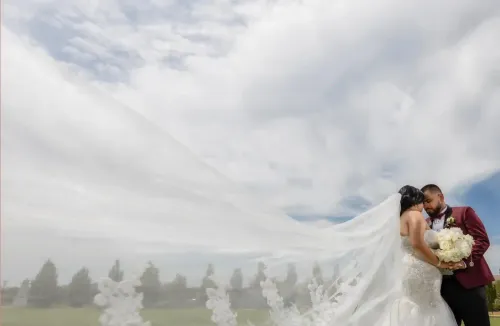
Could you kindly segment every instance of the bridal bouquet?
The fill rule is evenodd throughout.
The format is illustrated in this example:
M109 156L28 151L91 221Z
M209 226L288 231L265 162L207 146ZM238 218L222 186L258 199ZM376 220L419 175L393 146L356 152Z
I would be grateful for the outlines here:
M460 228L454 227L455 228L444 229L437 233L437 240L439 248L434 251L436 255L440 260L444 262L451 263L459 262L464 259L471 255L472 249L474 243L474 239L469 235L465 235Z

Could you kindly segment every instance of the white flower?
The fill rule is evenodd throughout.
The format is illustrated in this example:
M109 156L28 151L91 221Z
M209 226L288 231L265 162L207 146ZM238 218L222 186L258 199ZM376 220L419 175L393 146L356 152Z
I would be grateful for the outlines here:
M454 227L454 228L445 229L437 234L437 241L439 245L439 249L435 250L435 253L441 261L448 262L458 262L470 256L474 242L473 238L469 235L464 235L462 230L459 228Z
M98 283L98 290L104 295L109 295L113 293L116 289L117 285L118 284L109 278L102 278Z
M124 281L119 283L115 282L108 278L100 279L98 286L100 293L95 296L94 303L103 309L103 311L99 319L100 326L150 326L150 322L143 322L143 321L139 313L142 307L142 303L143 295L136 293L135 286L140 283L139 280Z
M99 293L94 298L94 302L97 306L102 307L104 307L108 305L108 299L103 294Z
M212 310L212 314L211 319L217 326L237 326L237 314L231 310L231 305L229 297L227 293L227 287L219 285L216 283L217 289L211 288L205 289L208 297L206 304L207 309Z

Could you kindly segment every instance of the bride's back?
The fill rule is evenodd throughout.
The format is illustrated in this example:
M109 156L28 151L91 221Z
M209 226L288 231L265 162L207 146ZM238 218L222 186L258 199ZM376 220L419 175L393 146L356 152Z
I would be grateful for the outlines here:
M400 235L403 237L410 237L412 231L417 231L410 228L410 220L414 220L418 219L419 220L421 219L424 223L423 227L426 228L425 225L425 219L422 213L416 210L408 210L404 212L403 212L400 218ZM424 230L420 230L418 231L422 231Z

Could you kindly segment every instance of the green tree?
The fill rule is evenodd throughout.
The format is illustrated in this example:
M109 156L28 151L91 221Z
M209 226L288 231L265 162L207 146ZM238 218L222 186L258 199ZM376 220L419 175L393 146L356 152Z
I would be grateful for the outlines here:
M184 276L180 274L176 274L175 278L174 279L171 283L168 284L168 288L169 288L175 291L185 291L183 290L187 289L187 278Z
M138 290L144 294L143 303L144 307L154 307L158 302L160 297L162 285L160 279L160 273L158 268L151 262L149 262L149 266L145 269L140 279L141 285Z
M318 262L315 262L313 268L313 272L312 270L313 277L318 285L322 285L324 284L323 273L322 275L322 270Z
M232 290L241 291L243 288L243 274L241 268L236 268L238 269L235 269L231 277L230 281L230 285Z
M240 302L243 295L243 274L241 268L238 268L234 270L230 280L230 288L229 295L232 309L238 309L240 306Z
M119 260L116 260L108 275L110 279L116 282L120 282L123 281L124 273L121 269L120 262Z
M212 278L215 273L215 270L213 264L209 264L205 273L205 275L202 281L202 289L207 290L205 289L212 288L216 288L216 285Z
M58 289L57 278L58 280L57 270L55 264L51 260L47 260L42 267L40 271L36 276L31 285L29 296L28 303L33 306L43 308L47 308L53 305L57 301L58 297Z
M164 298L167 302L170 307L182 307L189 299L189 294L187 285L187 281L186 277L180 274L176 274L175 278L170 282L165 285L164 290L165 288Z
M26 307L26 306L28 302L29 295L31 284L30 280L26 279L21 283L21 285L12 304L15 306L20 307Z
M215 273L215 270L213 264L209 264L205 273L205 275L202 280L201 288L201 292L199 298L200 299L202 304L205 304L208 299L207 290L207 289L212 288L216 288L217 286L212 278Z
M496 295L497 300L498 299L500 299L500 281L494 281L492 284L492 285L495 289L497 297Z
M256 288L260 288L260 283L266 280L265 269L266 271L266 266L263 262L259 262L257 268L257 273L254 278L250 284L250 287L256 289Z
M488 310L490 311L494 311L495 300L497 300L497 290L495 284L488 284L486 288L486 294L488 306Z
M295 264L289 263L287 270L287 276L283 282L277 282L278 289L283 299L286 306L290 306L295 300L296 293L295 292L295 286L297 282L298 278L298 274L297 273Z
M82 307L91 303L92 301L92 283L91 279L89 275L89 270L83 266L73 277L68 287L68 304L73 307Z
M21 284L21 287L13 286L15 287L8 287L5 283L3 287L2 287L0 299L1 299L1 305L10 305L14 303L22 286Z
M292 287L296 285L298 279L298 275L297 273L295 264L291 263L289 265L288 263L287 274L285 281L285 283L288 285L286 286Z

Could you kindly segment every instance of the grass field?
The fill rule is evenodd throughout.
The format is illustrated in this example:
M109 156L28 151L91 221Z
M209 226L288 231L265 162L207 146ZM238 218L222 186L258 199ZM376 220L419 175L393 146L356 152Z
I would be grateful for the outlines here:
M67 308L51 309L28 309L8 308L2 308L0 319L1 326L99 326L98 321L99 311L94 309L71 309ZM210 320L210 311L202 309L168 310L144 310L142 314L145 320L151 321L153 326L206 326L213 325ZM243 310L238 312L238 321L243 325L249 320L256 324L266 319L267 315L267 311ZM500 318L494 318L492 321L492 326L500 326Z
M0 317L0 325L5 326L99 326L98 319L100 311L94 309L73 309L65 308L43 309L31 309L11 308L7 307L2 309ZM144 309L141 314L145 321L150 320L153 326L206 326L215 325L210 321L211 311L203 309L194 309L172 310L160 309L156 310L152 309ZM238 312L238 321L242 324L246 324L247 320L257 323L263 320L268 316L266 311L243 310Z

